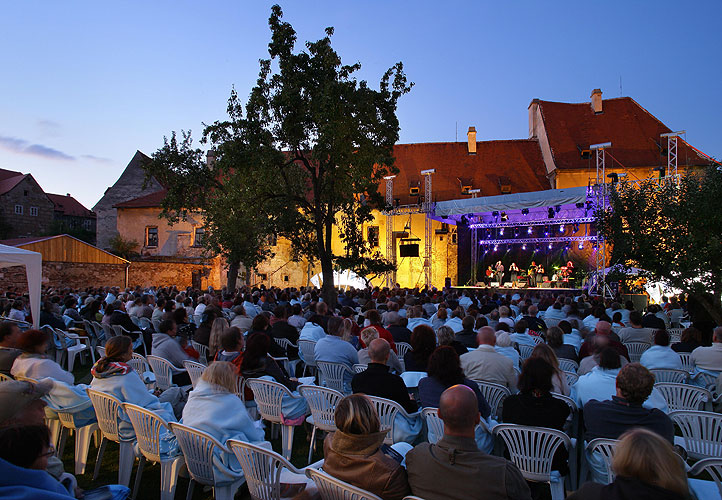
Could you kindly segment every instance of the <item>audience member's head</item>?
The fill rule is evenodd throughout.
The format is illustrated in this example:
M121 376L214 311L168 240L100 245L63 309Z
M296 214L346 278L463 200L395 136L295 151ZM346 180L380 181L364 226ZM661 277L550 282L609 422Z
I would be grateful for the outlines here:
M437 329L436 333L437 345L442 346L451 345L454 340L455 336L453 329L447 326L442 326Z
M507 332L501 331L496 333L496 346L501 347L512 347L512 342L510 334Z
M50 339L49 335L45 331L30 329L21 333L16 343L17 348L29 353L44 354L48 346Z
M686 343L690 343L701 344L702 340L702 335L701 331L694 327L689 327L684 329L681 335L681 341Z
M15 323L7 321L0 323L0 345L6 347L16 347L17 342L21 334L21 330L19 328Z
M208 366L203 372L201 379L209 383L223 388L230 392L235 392L237 388L238 376L232 363L221 361L215 361Z
M661 329L654 332L654 344L660 346L669 346L670 342L670 338L669 333L665 330Z
M414 328L410 340L410 344L412 347L412 355L417 362L418 363L425 366L428 361L428 358L436 347L436 337L433 330L429 325L421 324Z
M251 331L256 332L263 332L267 330L269 326L269 321L267 317L263 314L258 314L252 319ZM228 325L224 325L224 329L225 327ZM217 319L222 319L221 317Z
M608 336L610 335L612 330L611 325L608 321L607 321L602 320L598 321L595 327L595 331L597 335Z
M514 329L515 333L525 333L528 329L528 323L526 320L522 319L515 323Z
M616 378L617 395L623 398L631 404L640 405L648 398L652 391L655 381L654 375L645 367L639 363L630 363L621 368Z
M444 423L444 433L449 436L474 437L476 425L480 422L480 414L478 408L478 402L475 394L472 389L464 385L454 385L443 392L440 398L438 414Z
M401 317L398 313L394 311L391 311L386 313L385 318L387 324L391 326L392 325L397 325L400 323Z
M493 327L485 326L480 329L477 335L477 341L479 346L484 345L494 346L496 342L496 333Z
M629 313L629 320L632 326L634 326L641 327L642 319L642 313L639 311L634 310Z
M465 330L470 330L474 328L475 322L475 318L472 316L468 315L463 318L462 323L462 328Z
M610 347L605 347L598 351L598 364L600 368L608 370L617 369L621 367L621 361L619 353L614 349Z
M390 354L390 344L384 339L379 338L372 340L370 344L369 343L368 354L370 359L372 363L386 364L387 361Z
M553 326L548 328L546 334L546 340L549 346L553 348L557 348L563 345L563 333L562 329L557 326Z
M329 335L338 337L342 337L344 332L342 326L343 328L343 318L336 316L328 318L327 329Z
M531 357L524 362L518 383L518 389L523 393L530 393L536 391L545 394L550 392L552 388L552 377L554 373L554 368L546 361L542 358L538 357Z
M175 336L176 332L176 323L172 319L168 319L161 322L159 326L159 332L172 336Z
M363 329L360 333L360 337L364 345L369 346L371 342L375 339L379 338L378 331L373 327L368 327Z
M0 428L0 457L10 463L19 467L27 469L46 470L48 463L48 459L56 452L50 443L50 436L49 429L44 424L40 425L27 425L9 426Z
M371 309L367 311L366 310L365 319L369 321L369 324L374 325L380 325L381 323L381 317L380 313L376 310L375 309Z
M368 435L380 432L380 421L373 405L365 394L353 394L343 398L337 403L334 416L335 425L339 431L345 434L358 435Z
M427 369L428 376L435 378L445 386L449 386L463 383L464 379L464 375L460 363L460 359L454 348L443 345L436 348L429 358Z
M548 345L544 344L539 344L534 347L531 356L533 358L540 358L544 360L553 367L555 371L559 371L559 362L557 357L555 353L552 348Z
M572 330L572 326L570 322L566 320L561 320L557 325L557 327L561 329L564 335L565 334L571 334Z
M223 349L227 352L239 352L243 350L244 343L243 339L243 335L238 327L229 327L222 332L221 339L221 345Z
M11 380L0 383L0 427L12 425L44 425L45 413L44 409L46 404L41 398L47 395L53 385L51 381L45 379L35 383L24 381Z

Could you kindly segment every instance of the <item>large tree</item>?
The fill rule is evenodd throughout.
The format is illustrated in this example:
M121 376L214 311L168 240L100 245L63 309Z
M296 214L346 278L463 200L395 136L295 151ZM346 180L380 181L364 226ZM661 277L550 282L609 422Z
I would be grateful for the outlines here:
M693 301L701 305L718 324L722 324L722 213L719 206L722 195L722 170L711 167L704 171L688 172L677 181L668 179L651 179L640 182L623 182L613 185L609 196L610 210L599 214L600 229L612 245L611 264L641 268L646 276L688 293Z

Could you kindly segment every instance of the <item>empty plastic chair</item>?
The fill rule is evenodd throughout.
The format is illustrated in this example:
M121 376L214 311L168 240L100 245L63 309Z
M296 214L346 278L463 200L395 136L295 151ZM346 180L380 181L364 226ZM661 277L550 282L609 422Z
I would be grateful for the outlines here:
M188 360L184 360L183 364L187 371L190 377L192 385L195 389L197 382L201 377L206 368L206 365L194 361Z
M669 369L651 369L650 371L655 377L655 383L677 383L682 384L686 382L689 377L689 373L685 370Z
M707 401L711 400L711 393L705 389L687 384L673 383L657 383L654 387L659 390L666 401L670 411L679 410L700 410Z
M503 385L489 382L479 381L475 381L479 387L482 394L488 403L491 409L491 416L500 415L500 411L505 398L511 395L511 391Z
M150 355L146 357L156 377L156 382L159 388L164 391L175 385L172 380L174 374L184 371L176 368L167 360L157 356Z
M623 344L627 349L629 354L629 358L630 362L640 362L641 357L644 352L651 347L651 343L641 342L628 342Z
M317 429L327 432L332 432L336 430L335 419L334 417L336 405L345 396L339 391L329 388L312 385L303 385L298 388L299 393L305 398L308 404L311 414L306 420L309 424L313 425L313 429L309 448L308 463L311 461L312 453L316 443L315 437Z
M698 461L688 472L689 475L696 476L706 473L711 476L717 488L719 496L722 497L722 458L709 458ZM697 498L703 498L700 494ZM693 483L691 479L689 483Z
M343 363L325 362L317 362L318 369L321 375L321 380L324 385L345 394L350 394L350 380L347 386L345 382L345 378L348 374L352 378L355 372L350 369Z
M573 360L568 359L564 358L559 358L559 366L561 370L569 372L577 373L579 367L578 363Z
M691 459L717 458L722 457L722 414L700 411L688 411L680 410L670 412L669 416L680 429L682 436L674 436L675 443L684 447Z
M353 371L354 369L355 373L360 373L366 370L368 366L367 364L354 364L353 367Z
M207 346L194 341L190 341L192 346L200 355L199 361L207 366L209 360L208 359L208 355L209 351Z

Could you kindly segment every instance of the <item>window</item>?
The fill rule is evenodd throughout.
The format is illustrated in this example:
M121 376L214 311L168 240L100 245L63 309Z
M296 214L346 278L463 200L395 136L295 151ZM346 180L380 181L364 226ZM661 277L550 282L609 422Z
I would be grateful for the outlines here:
M30 215L33 216L38 216L38 207L32 206L30 208Z
M371 247L379 247L379 226L367 226L367 241Z
M203 240L205 231L204 228L200 227L195 227L194 230L194 235L193 246L199 247L203 245Z
M24 196L28 196L29 193L28 190L24 190Z
M23 215L24 211L23 209L23 205L15 205L14 209L14 213L18 215Z
M83 226L85 230L91 230L92 228L92 221L89 219L85 219L83 222Z
M151 247L158 247L158 227L146 227L146 245L144 246Z

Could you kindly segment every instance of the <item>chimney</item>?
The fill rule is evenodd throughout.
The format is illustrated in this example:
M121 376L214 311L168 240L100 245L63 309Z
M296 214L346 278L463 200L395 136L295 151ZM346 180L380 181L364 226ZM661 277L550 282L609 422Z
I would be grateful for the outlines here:
M599 114L603 112L602 103L602 91L599 89L594 89L591 94L591 105L592 109L595 114Z
M216 158L216 153L213 149L209 149L206 156L206 161L207 165L210 170L213 170Z
M468 150L469 155L476 155L476 132L475 127L471 126L468 130L467 134Z
M70 193L66 193L67 198L68 197L71 197L71 194Z

